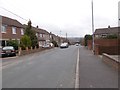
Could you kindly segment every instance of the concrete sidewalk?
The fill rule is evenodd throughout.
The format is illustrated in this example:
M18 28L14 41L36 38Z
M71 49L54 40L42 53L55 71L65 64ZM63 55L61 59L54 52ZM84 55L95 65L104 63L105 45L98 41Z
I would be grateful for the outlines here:
M80 47L80 66L79 71L80 69L79 73L80 71L80 88L118 88L118 71L112 67L111 67L103 62L101 58L95 55L93 55L92 51L89 50L84 47Z

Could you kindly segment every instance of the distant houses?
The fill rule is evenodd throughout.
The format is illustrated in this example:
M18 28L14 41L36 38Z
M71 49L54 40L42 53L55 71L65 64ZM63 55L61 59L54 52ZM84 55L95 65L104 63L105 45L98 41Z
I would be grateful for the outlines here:
M20 40L23 35L24 35L24 31L26 26L25 24L22 24L18 21L14 19L8 17L2 16L0 16L0 28L1 26L0 34L1 38L0 36L0 44L1 44L0 46L5 46L7 45L7 41L12 40L18 40L20 44ZM60 44L60 41L64 41L62 39L64 38L61 38L58 36L52 33L47 31L47 30L42 29L37 26L38 27L32 27L33 30L35 30L37 38L38 38L38 43L39 47L41 47L46 44L48 44L54 40L59 44Z

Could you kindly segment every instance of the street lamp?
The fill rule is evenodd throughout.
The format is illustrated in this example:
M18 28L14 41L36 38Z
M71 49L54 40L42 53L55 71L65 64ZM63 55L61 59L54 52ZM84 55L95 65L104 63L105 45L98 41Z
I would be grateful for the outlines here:
M92 42L93 51L95 54L94 42L94 20L93 7L93 0L91 1L92 11L92 32L93 36L92 34L93 39Z
M61 43L61 29L60 31L60 45Z

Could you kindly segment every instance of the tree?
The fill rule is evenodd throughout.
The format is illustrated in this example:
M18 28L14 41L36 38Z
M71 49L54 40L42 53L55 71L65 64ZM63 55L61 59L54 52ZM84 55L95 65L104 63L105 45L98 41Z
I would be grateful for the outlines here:
M29 21L27 27L25 29L25 35L29 36L31 40L31 46L34 47L38 45L38 40L36 34L37 33L33 30L32 29L31 23L32 25L31 21Z
M17 40L11 40L7 41L7 46L12 46L16 49L14 50L18 50L18 48L19 44Z
M30 47L31 45L31 41L29 36L25 35L21 38L20 42L20 46L24 49L27 47Z
M56 47L58 47L58 45L56 41L54 40L52 40L53 45Z
M86 46L87 46L87 42L88 40L92 40L92 35L85 35L84 39L85 45Z

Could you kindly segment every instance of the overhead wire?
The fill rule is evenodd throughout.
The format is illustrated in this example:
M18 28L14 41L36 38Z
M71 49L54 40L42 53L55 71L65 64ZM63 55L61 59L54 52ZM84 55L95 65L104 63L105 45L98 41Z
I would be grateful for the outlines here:
M7 9L2 7L0 7L2 9L18 17L26 21L27 21L29 20L25 19L22 17L18 15Z

